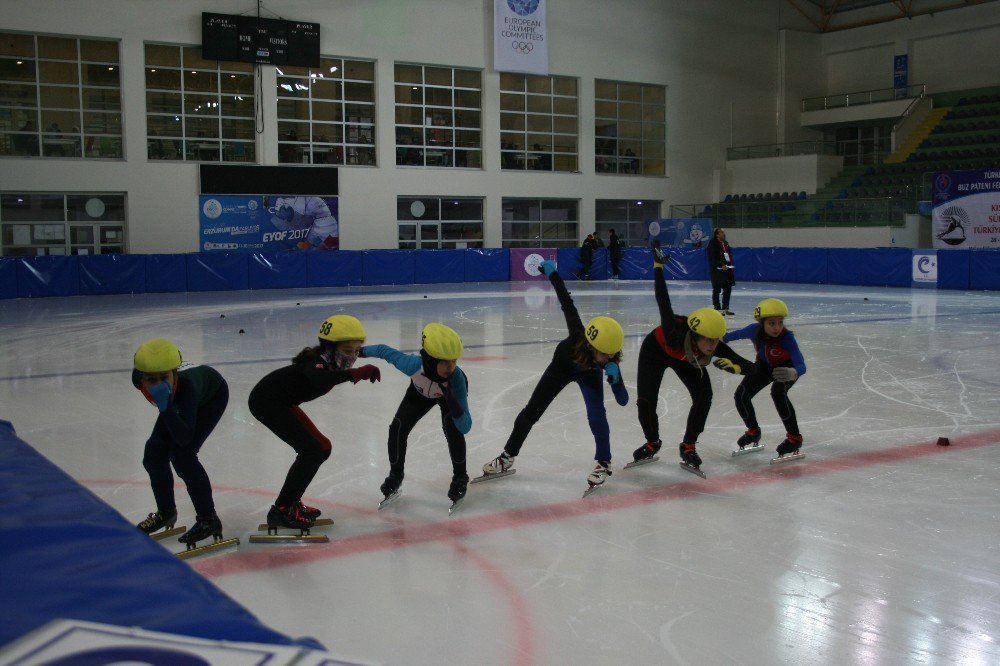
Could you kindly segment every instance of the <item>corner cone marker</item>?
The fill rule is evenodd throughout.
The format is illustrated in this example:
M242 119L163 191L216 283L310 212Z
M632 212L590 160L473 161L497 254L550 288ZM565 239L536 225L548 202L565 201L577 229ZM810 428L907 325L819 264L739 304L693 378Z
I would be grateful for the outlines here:
M945 437L939 437L937 441L937 445L940 446L950 446L950 442L949 438Z

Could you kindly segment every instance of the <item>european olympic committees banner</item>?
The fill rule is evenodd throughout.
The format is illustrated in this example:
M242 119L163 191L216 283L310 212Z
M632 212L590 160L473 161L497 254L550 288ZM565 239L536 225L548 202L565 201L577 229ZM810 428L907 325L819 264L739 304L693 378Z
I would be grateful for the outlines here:
M934 173L932 221L933 247L941 249L954 248L987 248L1000 249L1000 169L944 172Z
M494 0L494 68L498 71L527 73L545 75L549 74L547 39L546 0Z
M334 250L339 248L338 197L263 195L200 195L200 248L202 252L229 251Z

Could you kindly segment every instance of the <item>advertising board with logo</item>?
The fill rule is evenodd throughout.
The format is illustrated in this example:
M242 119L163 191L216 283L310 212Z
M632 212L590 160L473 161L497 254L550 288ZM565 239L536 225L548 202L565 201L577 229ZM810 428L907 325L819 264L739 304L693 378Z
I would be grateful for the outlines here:
M933 180L932 223L933 247L939 249L1000 248L1000 169L940 172L934 174Z
M936 250L913 250L912 259L912 287L936 288L938 279L938 263Z
M658 239L662 247L680 247L694 249L706 247L714 232L712 220L705 218L668 218L649 221L647 228L650 242Z
M497 71L518 72L547 75L549 71L547 40L546 0L494 0L494 67Z
M263 195L201 195L200 200L200 229L199 248L201 252L238 251L251 252L293 250L339 250L339 222L338 197Z

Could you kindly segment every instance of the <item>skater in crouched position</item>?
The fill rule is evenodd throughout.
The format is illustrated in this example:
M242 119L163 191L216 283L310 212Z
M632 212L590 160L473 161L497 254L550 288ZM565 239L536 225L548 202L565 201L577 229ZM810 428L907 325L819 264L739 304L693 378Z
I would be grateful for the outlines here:
M591 488L601 485L611 473L609 467L612 456L610 445L610 430L604 404L602 378L605 374L618 404L623 406L627 405L629 397L620 372L621 352L624 336L622 328L614 319L604 316L595 317L584 325L554 261L541 262L540 267L554 287L566 320L569 336L558 343L551 361L543 373L528 402L515 419L514 427L500 455L483 466L484 478L496 477L512 473L514 460L532 428L560 392L571 383L577 383L584 399L589 426L595 440L595 466L587 480Z
M748 446L756 446L761 438L761 430L751 401L762 389L771 383L771 398L786 431L785 439L777 447L778 457L798 453L804 439L799 431L795 410L788 396L790 389L806 371L806 366L794 334L783 326L789 312L786 304L779 299L769 298L761 301L754 310L755 323L739 330L727 333L723 338L726 342L743 339L751 340L756 351L756 362L757 372L744 378L735 392L735 402L737 410L748 430L737 442L740 450Z
M137 528L148 534L173 526L177 518L171 464L185 484L196 513L196 524L179 538L182 543L191 544L211 536L222 538L222 526L215 509L210 480L198 457L199 451L220 420L227 406L229 395L227 383L215 369L204 365L181 368L181 353L173 343L164 339L152 339L142 343L134 354L133 384L159 412L152 432L145 445L143 465L149 475L157 510L140 523Z
M419 354L407 354L386 345L370 345L362 347L361 356L368 358L376 357L387 361L410 378L410 382L390 425L387 448L390 470L380 489L386 499L391 499L399 492L403 481L408 435L419 420L436 406L440 409L442 426L452 465L453 475L447 497L455 504L465 497L469 480L466 464L466 434L471 430L472 420L468 405L468 379L457 363L463 352L463 344L457 332L442 323L431 322L422 329L422 347Z
M303 403L314 400L328 393L333 387L347 382L380 381L380 370L372 364L353 368L366 335L360 320L348 315L334 315L323 321L318 332L319 345L305 348L295 356L291 364L273 371L260 380L249 395L249 409L254 417L295 450L297 455L288 472L284 483L267 515L268 528L279 527L309 529L320 515L320 510L304 505L301 500L308 486L322 464L331 454L331 442L317 428L299 406Z
M660 316L660 325L646 336L641 347L638 361L637 398L638 419L647 441L632 454L636 463L651 458L659 451L662 444L659 434L659 423L656 409L659 390L664 374L668 368L673 370L689 392L692 402L688 415L683 439L679 447L682 463L697 471L702 461L696 450L697 439L704 430L713 397L711 382L706 367L715 355L714 366L731 373L748 375L754 371L754 364L736 353L719 339L726 333L725 319L718 311L708 308L697 309L686 317L675 315L672 309L664 275L664 264L667 259L659 248L654 248L654 290Z

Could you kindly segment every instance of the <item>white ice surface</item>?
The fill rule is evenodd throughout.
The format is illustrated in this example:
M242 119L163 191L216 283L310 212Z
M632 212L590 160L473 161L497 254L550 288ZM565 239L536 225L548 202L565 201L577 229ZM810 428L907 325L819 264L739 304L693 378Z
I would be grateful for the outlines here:
M244 539L239 551L208 556L190 563L271 627L294 636L311 635L338 653L391 664L776 664L1000 663L1000 295L987 293L770 284L739 285L733 293L731 326L745 325L757 300L774 295L785 300L809 370L791 392L805 442L806 460L775 466L767 463L784 433L766 390L755 401L768 452L731 458L732 443L744 430L731 398L740 378L711 369L716 400L699 445L706 481L680 470L675 457L690 400L675 375L667 373L658 403L664 447L659 463L621 472L643 439L634 408L637 349L658 319L650 282L571 283L581 316L612 315L626 328L624 377L633 397L622 409L606 391L616 471L604 488L582 501L594 451L579 390L570 385L531 432L511 477L472 486L462 509L448 517L449 462L437 415L427 416L411 433L403 494L389 509L375 512L387 466L385 436L408 379L383 362L381 384L343 385L302 408L333 442L333 453L309 488L306 500L335 519L328 545L247 544L286 474L294 452L250 416L245 399L258 379L313 342L319 322L337 312L360 317L371 341L415 352L423 323L442 320L463 335L474 427L467 440L470 474L498 453L559 340L566 334L563 316L547 284L489 284L89 297L0 301L0 418L12 421L20 436L135 523L154 507L140 456L156 412L129 384L132 351L146 337L170 337L188 360L215 366L229 381L232 402L202 453L227 535ZM680 313L709 304L708 286L698 282L670 282L675 309ZM192 508L181 484L177 494L182 520L191 521ZM749 357L750 343L735 342L736 349ZM936 447L937 437L950 437L951 447Z

